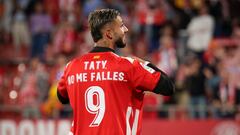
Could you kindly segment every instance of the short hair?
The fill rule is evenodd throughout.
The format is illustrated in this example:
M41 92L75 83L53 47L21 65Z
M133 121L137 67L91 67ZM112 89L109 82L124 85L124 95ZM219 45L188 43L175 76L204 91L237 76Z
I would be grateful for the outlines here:
M96 10L90 13L89 18L88 16L88 21L90 28L92 37L94 41L95 42L96 42L102 38L102 35L101 30L106 24L114 21L117 17L118 16L120 15L119 11L118 11L114 9L103 9L99 10Z

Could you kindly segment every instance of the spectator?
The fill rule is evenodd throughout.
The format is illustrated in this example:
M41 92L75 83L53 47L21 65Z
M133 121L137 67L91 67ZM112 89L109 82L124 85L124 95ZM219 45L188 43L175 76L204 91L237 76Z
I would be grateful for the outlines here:
M119 2L117 1L119 0L103 0L103 4L104 8L114 9L118 10L121 14L125 15L126 14L126 10L124 6L124 5Z
M74 10L74 5L78 3L76 2L79 0L59 0L59 4L60 10L67 12L70 12Z
M21 79L22 77L20 92L20 103L24 109L23 110L23 117L28 118L38 118L40 117L39 106L45 99L46 101L46 96L48 88L48 78L43 66L40 62L38 58L32 58L30 62L29 69L28 69L23 73Z
M134 55L138 57L145 58L146 58L146 57L148 53L148 44L146 40L146 38L143 34L138 40L138 42L137 40L133 46L134 49L133 50Z
M30 44L30 35L28 26L27 21L26 14L25 16L23 9L19 6L21 5L17 5L16 11L15 12L13 16L13 20L12 29L13 39L15 47L15 52L18 54L21 49L22 44L23 45L27 48L29 48Z
M46 8L46 12L51 16L52 22L54 25L58 25L56 24L60 23L60 7L59 0L44 0L44 5Z
M209 13L213 16L215 21L214 24L215 25L214 32L214 37L227 37L231 35L231 21L229 11L229 3L225 0L220 0L216 1L214 0L210 0L209 3Z
M161 37L160 40L160 45L158 55L158 59L157 66L160 68L171 77L173 78L177 69L177 59L175 46L175 42L173 36L173 31L171 27L169 26L167 26L163 28L163 32Z
M226 51L226 57L222 60L223 64L223 68L222 68L220 73L221 77L221 80L219 86L219 90L220 98L221 102L223 105L224 110L222 110L224 114L222 115L225 117L233 117L234 113L235 113L234 109L234 105L239 104L239 100L236 98L239 96L238 87L238 83L237 81L239 77L239 63L238 46L235 45L235 44L231 44L225 47Z
M65 54L69 54L73 52L74 46L75 45L76 33L72 23L71 22L67 16L66 19L63 20L59 27L58 27L56 32L53 38L53 42L55 54L61 53Z
M50 35L52 31L53 27L52 25L52 21L49 15L45 13L44 8L42 4L42 3L39 2L35 4L35 12L31 15L30 20L30 26L32 37L32 44L31 57L38 57L42 59L44 59L44 52L45 48L49 41Z
M2 10L3 11L1 20L0 25L0 29L3 29L4 33L4 40L5 42L9 42L10 41L11 25L12 20L11 13L12 15L14 5L13 4L13 0L4 0L2 1L3 5Z
M186 88L188 92L190 97L190 101L189 108L191 118L200 118L202 119L207 117L206 112L206 104L205 87L204 82L205 84L205 77L201 69L201 64L202 64L199 58L196 57L198 56L189 56L189 58L187 61L185 84L186 84Z
M143 30L146 34L148 45L149 45L148 50L151 52L157 49L158 49L159 33L160 30L166 20L165 11L159 1L155 0L148 1L140 0L139 3L139 5L136 10L138 19L138 22L140 26L140 30L139 30L140 32L142 28Z
M58 112L62 109L62 106L58 100L57 95L57 83L60 79L60 78L63 73L66 63L66 59L63 55L59 55L58 57L57 55L56 63L54 67L52 69L50 74L51 76L50 80L51 82L51 86L48 93L48 97L47 100L43 101L43 103L41 107L42 109L43 114L48 117L55 117L59 115L60 114L55 114Z
M101 0L89 0L85 2L83 7L83 11L84 17L86 17L87 19L87 17L91 11L95 10L96 9L103 8L104 4L103 6L103 1Z
M161 100L163 100L162 96L156 95L149 92L146 92L144 95L144 108L145 112L143 114L143 118L154 119L158 118L158 115L159 109L162 105L163 101Z
M202 6L199 10L199 15L193 18L190 22L187 28L187 31L189 35L189 38L187 44L189 50L195 53L197 53L202 59L202 54L207 48L212 37L214 25L214 21L212 17L208 14L208 10L206 6Z

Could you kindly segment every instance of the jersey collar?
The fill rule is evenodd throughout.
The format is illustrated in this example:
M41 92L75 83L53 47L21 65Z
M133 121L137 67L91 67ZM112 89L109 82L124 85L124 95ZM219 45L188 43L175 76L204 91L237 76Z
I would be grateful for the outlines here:
M112 49L107 47L103 47L97 46L93 48L90 52L90 53L103 52L111 52L115 53L116 52Z

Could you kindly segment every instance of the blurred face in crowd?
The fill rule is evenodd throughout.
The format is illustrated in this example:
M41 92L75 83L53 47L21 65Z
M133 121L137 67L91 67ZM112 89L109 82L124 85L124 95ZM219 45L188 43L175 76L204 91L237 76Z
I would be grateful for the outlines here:
M167 49L173 47L174 43L172 38L168 36L166 36L162 38L161 37L160 42L161 44L163 49Z
M204 15L208 13L208 10L206 6L202 6L201 8L200 6L199 13L200 15Z
M41 3L37 3L35 6L35 12L38 13L42 13L43 11L43 5Z
M39 59L38 58L34 58L32 59L31 59L30 63L30 67L32 70L36 70L39 64Z

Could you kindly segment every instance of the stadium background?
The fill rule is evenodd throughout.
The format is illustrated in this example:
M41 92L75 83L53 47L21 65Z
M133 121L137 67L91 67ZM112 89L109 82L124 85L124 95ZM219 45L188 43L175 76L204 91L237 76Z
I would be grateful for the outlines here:
M70 107L61 105L56 98L56 84L65 65L71 58L82 55L93 48L93 42L91 38L87 24L87 17L90 11L100 8L114 8L120 11L124 21L129 30L128 37L128 45L125 49L117 50L118 54L126 56L134 55L150 61L166 72L176 84L176 94L172 97L167 97L146 93L144 104L143 135L159 134L164 135L209 135L240 135L240 129L240 47L240 0L234 0L0 0L0 126L0 135L18 135L66 134L70 124L69 119L72 115Z

